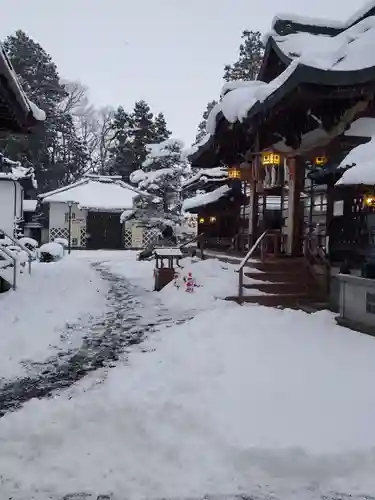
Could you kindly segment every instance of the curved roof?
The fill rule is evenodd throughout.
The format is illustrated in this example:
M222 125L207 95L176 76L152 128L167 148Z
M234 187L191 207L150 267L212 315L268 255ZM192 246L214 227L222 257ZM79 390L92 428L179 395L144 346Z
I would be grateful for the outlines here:
M40 122L44 121L46 117L44 112L27 98L19 82L15 72L3 48L0 43L0 89L1 93L0 100L0 128L9 132L28 132L30 128Z
M287 34L271 33L268 38L261 75L267 74L267 61L274 57L273 66L279 63L277 76L269 81L235 82L224 89L221 100L212 110L207 121L207 130L214 138L209 140L195 155L195 161L211 159L217 142L218 124L223 121L226 125L222 128L227 133L235 127L237 123L245 122L249 125L256 115L263 116L278 103L301 87L331 88L339 98L346 98L348 90L360 100L365 86L367 92L375 94L375 0L372 1L354 15L347 23L340 26L328 26L332 33L322 32L321 25L318 30L291 31ZM304 27L313 25L305 23ZM207 166L207 161L201 162ZM274 21L275 27L278 21Z

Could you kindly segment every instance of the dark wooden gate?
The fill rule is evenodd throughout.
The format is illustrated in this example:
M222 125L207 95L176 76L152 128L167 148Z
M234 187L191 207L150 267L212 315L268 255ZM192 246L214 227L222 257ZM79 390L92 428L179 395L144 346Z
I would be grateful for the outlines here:
M109 213L105 212L89 212L87 218L87 242L86 247L89 249L120 249L124 248L122 224L120 222L120 214Z

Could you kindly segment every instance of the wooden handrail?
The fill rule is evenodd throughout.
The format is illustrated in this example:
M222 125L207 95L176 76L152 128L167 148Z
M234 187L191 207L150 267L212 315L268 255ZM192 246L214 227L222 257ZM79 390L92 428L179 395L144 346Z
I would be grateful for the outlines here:
M7 233L2 229L0 229L0 234L4 235L4 236L9 238L13 243L28 254L28 265L29 263L28 269L30 275L31 273L31 263L34 257L33 253L18 240Z
M180 249L183 248L191 243L195 243L194 242L199 240L200 238L204 236L204 233L200 233L200 234L196 236L190 240L186 242L180 246L179 247Z
M12 285L14 290L16 290L17 286L17 260L13 253L6 249L6 247L0 247L0 254L2 254L6 256L7 257L13 261L13 283Z
M261 243L269 231L265 230L250 249L246 255L241 262L239 268L235 271L239 273L239 286L238 290L239 294L239 297L243 297L243 289L244 271L244 267L253 254L257 248Z

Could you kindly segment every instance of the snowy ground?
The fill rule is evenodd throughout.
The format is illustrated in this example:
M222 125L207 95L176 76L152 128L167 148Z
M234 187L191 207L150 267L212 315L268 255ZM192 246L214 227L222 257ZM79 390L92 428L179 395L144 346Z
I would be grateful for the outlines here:
M26 272L21 278L17 292L12 291L0 295L0 380L26 374L30 369L30 361L35 362L42 361L62 347L79 345L85 330L84 326L88 325L97 317L101 316L105 309L105 296L109 288L87 261L68 257L56 263L33 263L31 277ZM79 321L82 328L73 330L68 327Z
M132 253L81 253L72 257L64 266L82 269L99 259L107 269L129 279L143 302L145 316L154 308L173 309L176 320L189 314L195 319L170 328L161 326L112 368L94 371L72 387L50 399L32 400L21 409L0 419L0 499L60 499L68 493L113 493L115 498L201 497L206 494L222 495L245 494L258 498L313 499L324 496L341 498L343 494L375 496L375 393L373 389L375 374L375 339L336 326L332 315L325 311L310 316L302 312L232 304L217 299L233 292L236 281L234 267L211 260L203 262L184 261L184 272L191 270L201 286L191 295L170 286L158 294L152 292L152 263L137 263Z

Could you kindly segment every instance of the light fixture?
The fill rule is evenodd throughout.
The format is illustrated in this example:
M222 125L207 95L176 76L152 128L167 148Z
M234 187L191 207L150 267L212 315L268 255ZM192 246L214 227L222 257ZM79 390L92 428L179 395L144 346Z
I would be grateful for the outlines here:
M327 157L325 156L318 156L314 158L314 162L315 166L324 166L327 162Z
M205 220L204 217L200 217L199 219L199 223L201 224L204 224Z
M261 155L261 162L263 166L279 166L281 162L281 159L280 154L272 152L263 152Z
M229 167L228 170L228 178L232 179L236 179L237 180L241 179L241 171L239 168L233 167Z
M375 196L371 195L366 195L364 198L364 202L366 206L370 207L374 207L375 205Z
M211 216L209 220L210 220L210 223L215 223L217 219L216 216Z

